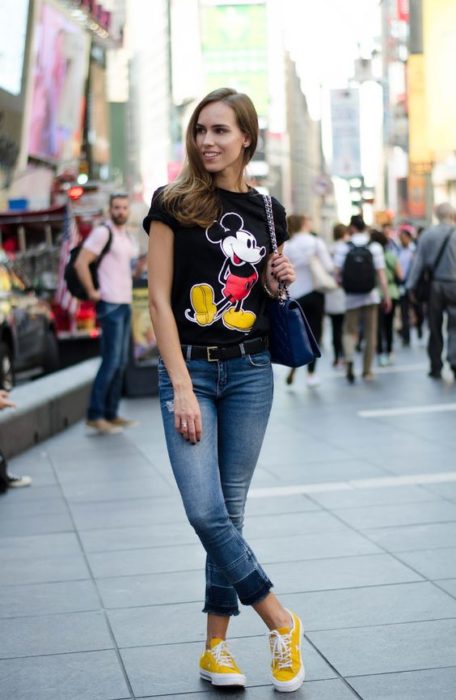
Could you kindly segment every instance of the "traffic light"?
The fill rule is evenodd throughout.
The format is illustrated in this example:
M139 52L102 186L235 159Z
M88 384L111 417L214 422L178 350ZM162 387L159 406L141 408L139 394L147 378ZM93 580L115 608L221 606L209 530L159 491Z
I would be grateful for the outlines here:
M84 188L80 186L76 185L71 187L70 187L67 192L70 199L74 201L76 201L81 198L81 197L84 193Z

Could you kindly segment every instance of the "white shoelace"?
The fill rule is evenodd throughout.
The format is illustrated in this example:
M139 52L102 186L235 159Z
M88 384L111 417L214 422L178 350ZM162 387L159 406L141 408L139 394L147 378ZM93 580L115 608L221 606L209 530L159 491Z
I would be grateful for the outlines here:
M288 668L292 666L291 651L291 632L286 634L280 634L277 630L273 630L270 634L270 644L273 661L273 665L278 667L278 669Z
M234 666L232 657L228 649L226 641L222 641L211 650L218 664L227 667L233 668Z

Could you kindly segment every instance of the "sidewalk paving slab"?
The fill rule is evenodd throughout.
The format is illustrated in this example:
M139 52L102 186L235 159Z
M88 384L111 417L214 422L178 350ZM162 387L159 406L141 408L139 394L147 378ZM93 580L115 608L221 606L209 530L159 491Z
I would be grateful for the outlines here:
M396 415L364 412L456 403L456 383L429 381L422 348L414 346L408 351L398 349L396 366L379 370L375 381L348 386L342 374L321 360L322 386L310 390L305 383L305 370L300 370L292 387L285 386L286 368L275 368L277 394L247 508L245 534L284 603L302 616L305 633L303 650L307 671L305 685L292 696L298 700L445 700L456 697L456 482L420 483L418 478L404 485L397 477L453 472L455 440L454 411ZM232 648L249 681L246 691L219 691L198 677L197 664L204 642L204 553L187 520L168 464L157 398L125 400L121 412L139 421L139 425L121 434L107 437L91 436L81 421L11 460L11 472L31 474L32 488L11 491L0 499L0 697L10 700L127 700L160 698L186 700L272 700L278 697L270 684L268 640L264 625L250 608L231 621ZM387 486L377 478L392 477Z

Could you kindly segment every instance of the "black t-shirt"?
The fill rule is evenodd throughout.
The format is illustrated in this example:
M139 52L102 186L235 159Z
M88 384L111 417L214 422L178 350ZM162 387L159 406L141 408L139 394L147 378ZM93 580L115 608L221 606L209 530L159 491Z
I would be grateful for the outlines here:
M148 234L151 221L160 221L169 226L174 234L174 271L171 301L181 343L207 346L236 344L245 340L268 335L269 323L266 311L266 297L260 281L268 256L272 251L262 196L254 188L243 194L217 189L221 205L221 216L206 229L196 226L184 226L168 213L163 206L161 196L164 187L155 190L149 212L142 224ZM278 246L287 239L286 216L283 206L273 198L273 210Z

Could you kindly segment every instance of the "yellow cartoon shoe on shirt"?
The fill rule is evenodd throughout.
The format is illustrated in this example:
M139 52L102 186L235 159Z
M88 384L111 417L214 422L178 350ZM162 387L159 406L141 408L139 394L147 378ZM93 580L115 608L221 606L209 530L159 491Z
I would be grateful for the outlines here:
M292 692L298 689L303 683L305 674L301 653L302 623L298 616L288 610L294 625L290 628L286 627L272 630L269 637L272 659L271 667L272 673L272 681L276 690L280 692Z
M257 317L252 311L245 311L241 309L237 310L232 307L223 314L223 322L226 327L230 329L244 331L250 330L253 326Z
M194 320L200 325L210 325L213 321L217 311L217 308L214 302L214 293L212 287L206 284L192 286L191 293L191 303L195 313Z
M210 681L215 686L239 686L244 687L246 683L246 678L240 671L224 640L213 638L210 643L210 649L206 649L200 659L199 667L200 675L203 679Z

